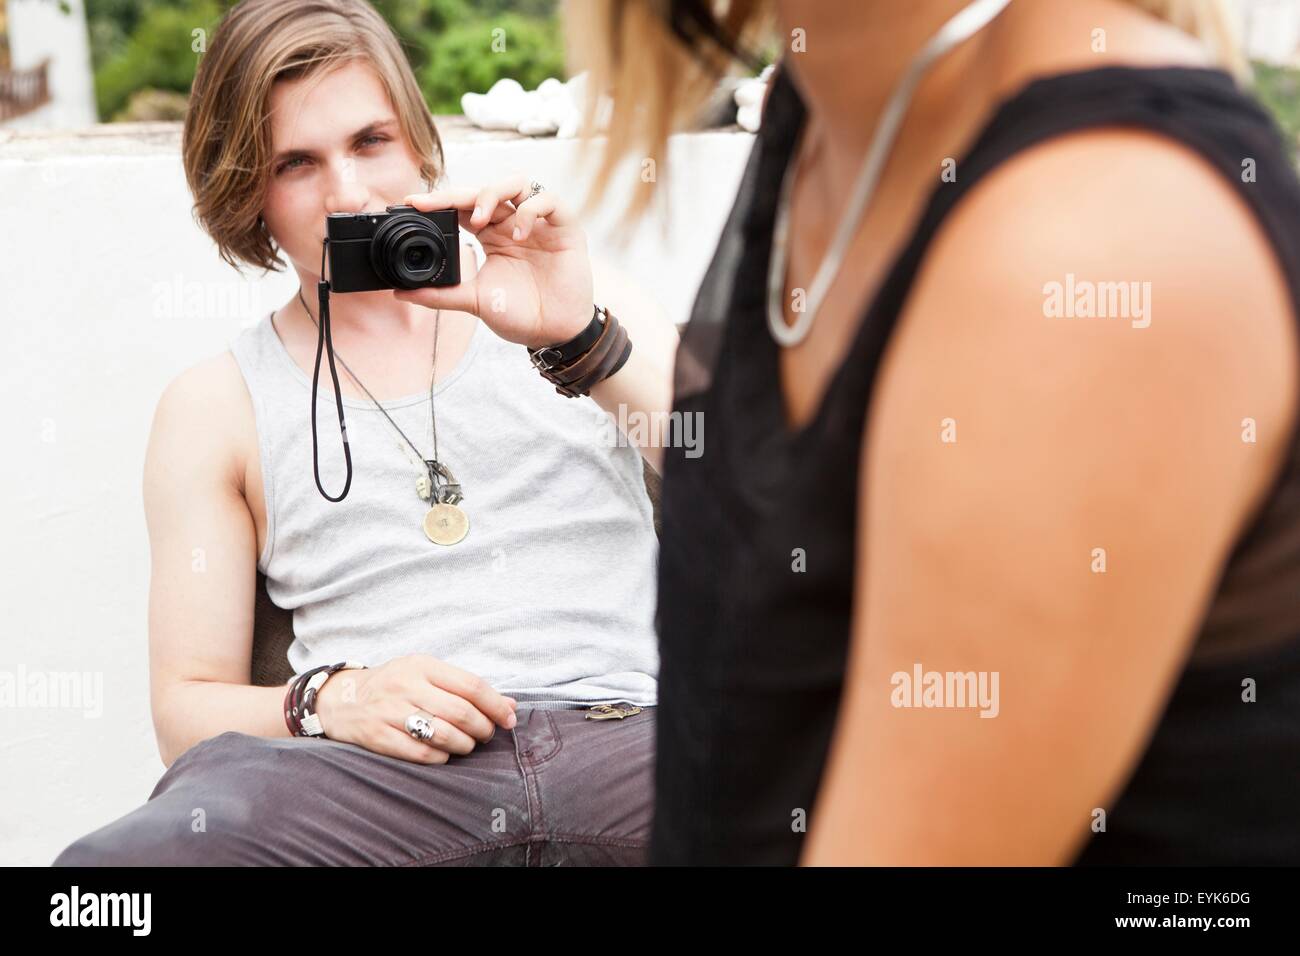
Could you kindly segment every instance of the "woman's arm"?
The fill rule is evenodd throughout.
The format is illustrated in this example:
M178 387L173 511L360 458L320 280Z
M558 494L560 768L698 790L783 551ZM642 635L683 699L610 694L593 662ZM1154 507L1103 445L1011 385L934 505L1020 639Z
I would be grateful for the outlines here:
M253 520L243 494L243 473L238 454L240 422L253 423L252 409L232 356L225 352L182 373L165 389L156 409L145 462L143 493L151 550L149 625L152 712L161 758L166 766L199 741L231 729L258 736L288 736L282 713L283 688L249 686L255 600L257 542Z
M1296 416L1296 336L1286 284L1261 229L1231 186L1191 151L1149 133L1102 130L1058 139L1014 158L969 194L937 237L877 381L862 448L855 604L844 695L802 862L808 864L1064 864L1089 834L1094 808L1109 809L1141 754L1184 661L1231 547L1281 464ZM1092 281L1137 282L1150 292L1145 316L1056 318L1044 315L1045 285L1068 277ZM964 708L905 707L905 681L920 669L983 675L986 700ZM1257 422L1257 444L1241 440L1244 418Z

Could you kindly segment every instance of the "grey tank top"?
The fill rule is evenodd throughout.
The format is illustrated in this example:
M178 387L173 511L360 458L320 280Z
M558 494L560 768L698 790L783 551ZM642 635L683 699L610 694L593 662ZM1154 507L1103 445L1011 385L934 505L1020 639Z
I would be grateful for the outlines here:
M459 366L435 386L438 453L461 484L470 531L460 543L446 547L429 541L421 524L429 504L418 497L416 456L372 402L343 396L354 474L349 495L337 504L323 499L313 477L309 375L293 361L267 314L229 341L253 402L266 504L267 540L257 562L273 603L293 613L294 638L287 655L294 672L351 658L372 666L405 654L428 654L474 673L501 692L537 708L567 708L620 700L645 707L656 703L658 656L654 624L658 545L639 452L624 441L611 418L589 397L565 399L530 366L524 347L504 341L480 321ZM333 495L343 489L345 466L333 391L324 359L316 407L321 483ZM433 458L428 390L382 405L425 457Z

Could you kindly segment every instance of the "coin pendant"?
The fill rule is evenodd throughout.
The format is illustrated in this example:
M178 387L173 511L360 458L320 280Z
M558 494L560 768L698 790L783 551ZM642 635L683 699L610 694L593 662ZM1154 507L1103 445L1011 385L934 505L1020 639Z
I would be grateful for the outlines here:
M437 503L427 512L423 524L426 535L432 542L444 545L452 545L462 540L468 532L468 519L464 511L455 505L444 503Z

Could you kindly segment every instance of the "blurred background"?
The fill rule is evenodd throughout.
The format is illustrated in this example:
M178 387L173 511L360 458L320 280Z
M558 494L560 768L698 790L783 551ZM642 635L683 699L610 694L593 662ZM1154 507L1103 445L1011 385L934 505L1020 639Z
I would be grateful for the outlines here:
M0 124L50 127L87 125L98 122L181 120L196 63L194 30L210 31L230 3L226 0L0 0ZM459 114L463 92L486 92L499 79L510 78L533 90L547 77L566 78L558 0L375 0L375 4L400 35L433 114ZM1248 53L1255 63L1259 98L1276 114L1294 149L1300 139L1300 0L1232 0ZM485 38L495 28L504 28L510 37L509 49L485 56Z
M197 60L198 30L209 34L234 0L0 0L0 121L25 126L72 126L103 122L182 120ZM458 114L463 92L485 92L499 79L510 77L531 91L548 77L567 78L558 0L374 0L374 4L400 36L432 114ZM494 29L510 37L505 49L487 51Z

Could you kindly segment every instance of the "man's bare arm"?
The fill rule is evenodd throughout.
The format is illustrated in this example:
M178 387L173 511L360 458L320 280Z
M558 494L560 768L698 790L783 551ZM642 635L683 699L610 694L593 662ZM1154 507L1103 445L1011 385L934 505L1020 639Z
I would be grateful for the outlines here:
M618 423L644 421L645 427L631 430L644 441L635 443L644 458L658 472L662 473L663 443L669 436L658 427L672 407L672 378L679 338L676 328L649 292L607 261L591 257L596 301L613 312L627 329L633 348L628 360L616 374L592 387L589 396Z
M232 356L225 352L182 373L165 389L156 409L144 468L143 495L151 549L149 624L152 714L161 757L166 766L197 742L231 729L260 736L288 736L281 712L283 688L249 686L256 579L256 530L243 493L242 464L236 455L238 428L252 426L252 405L240 410L238 401L248 402Z

